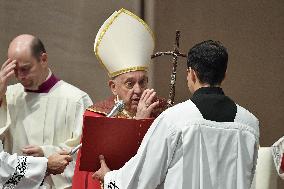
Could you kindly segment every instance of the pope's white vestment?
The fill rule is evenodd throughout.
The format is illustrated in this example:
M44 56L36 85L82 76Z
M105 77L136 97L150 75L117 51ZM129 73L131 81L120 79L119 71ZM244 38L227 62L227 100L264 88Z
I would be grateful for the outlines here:
M26 92L21 84L9 85L6 92L6 97L2 103L0 110L0 136L4 144L4 151L5 151L11 154L16 153L21 156L22 152L22 148L28 145L39 145L43 150L45 157L49 157L52 154L62 149L69 150L80 142L80 137L82 130L82 126L83 114L86 108L92 105L92 101L86 93L71 85L61 80L60 80L46 93L42 93ZM52 175L46 178L45 181L51 188L62 188L71 187L72 179L74 172L75 161L68 165L63 174L59 175Z
M15 188L16 189L37 189L41 188L41 184L45 176L47 165L47 158L43 157L18 156L15 154L11 155L3 151L1 140L0 143L0 188L7 189Z
M112 171L107 173L104 178L104 188L113 189L153 189L157 188L172 189L246 189L250 188L255 169L257 157L257 152L259 140L259 122L255 116L245 109L238 105L234 122L218 122L205 120L196 105L190 100L172 107L162 113L154 122L146 134L136 155L125 164L121 169Z

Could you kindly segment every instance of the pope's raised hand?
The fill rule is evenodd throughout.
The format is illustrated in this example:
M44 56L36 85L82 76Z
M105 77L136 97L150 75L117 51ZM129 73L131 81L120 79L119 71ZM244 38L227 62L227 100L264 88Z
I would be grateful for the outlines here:
M0 101L3 98L6 92L7 88L7 83L10 77L11 78L15 73L15 71L14 70L16 66L16 60L14 60L8 59L2 66L0 72Z
M155 93L154 89L146 89L142 94L137 107L137 112L135 118L138 119L150 118L152 112L155 107L158 106L159 102L160 101L154 101L154 99L156 96L156 91Z

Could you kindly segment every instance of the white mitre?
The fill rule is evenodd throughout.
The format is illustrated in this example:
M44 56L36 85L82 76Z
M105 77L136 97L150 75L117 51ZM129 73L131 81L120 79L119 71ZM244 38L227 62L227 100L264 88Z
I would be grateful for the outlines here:
M144 21L134 14L127 10L123 9L115 12L106 20L97 33L94 45L94 50L96 55L98 59L104 66L108 72L110 77L114 77L127 72L136 71L147 71L155 45L154 42L154 37L153 33L149 27Z

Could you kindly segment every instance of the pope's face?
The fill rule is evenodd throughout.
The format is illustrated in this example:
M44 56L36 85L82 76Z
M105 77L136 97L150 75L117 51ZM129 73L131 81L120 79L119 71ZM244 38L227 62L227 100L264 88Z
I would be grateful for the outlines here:
M143 92L147 87L148 83L148 77L145 71L132 71L134 72L130 72L122 74L110 81L109 85L114 95L117 95L119 99L124 101L126 110L132 113L136 113L138 104L141 96Z

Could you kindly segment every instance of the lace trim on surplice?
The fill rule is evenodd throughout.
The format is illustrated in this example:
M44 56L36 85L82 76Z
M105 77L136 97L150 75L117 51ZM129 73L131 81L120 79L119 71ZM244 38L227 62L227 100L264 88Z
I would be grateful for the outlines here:
M15 172L14 173L10 179L3 185L3 189L14 189L16 186L21 180L24 176L26 172L27 168L27 157L18 157L18 161Z

